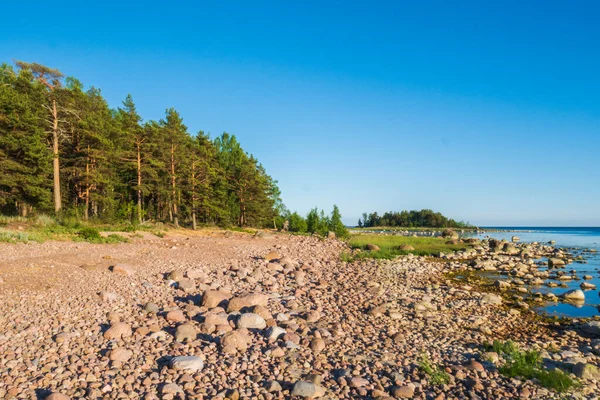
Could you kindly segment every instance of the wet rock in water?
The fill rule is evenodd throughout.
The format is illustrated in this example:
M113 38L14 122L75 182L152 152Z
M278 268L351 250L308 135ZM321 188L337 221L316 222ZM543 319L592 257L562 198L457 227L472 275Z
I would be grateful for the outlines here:
M586 282L582 282L580 285L580 288L583 290L595 290L596 288L596 286L597 285Z
M551 268L555 268L565 266L566 264L564 260L557 258L549 258L548 261L548 266Z
M241 315L237 322L237 328L256 329L262 329L266 328L266 322L264 318L257 314L251 313L246 313Z
M516 243L520 241L520 238L516 236L512 236L511 241L514 243Z
M179 325L176 329L175 336L176 342L192 341L196 339L196 331L193 325L192 325L188 323L183 323L185 324Z
M132 330L130 325L126 323L122 322L118 322L111 325L109 329L103 335L105 339L113 340L128 337L132 335Z
M600 380L600 368L594 365L586 363L580 362L573 367L573 373L579 378L589 380Z
M578 289L573 289L562 294L562 296L565 300L576 301L584 301L585 299L585 295L583 291Z
M296 396L310 398L315 398L322 397L326 392L325 388L317 384L310 382L298 381L294 384L291 395Z
M379 251L380 249L380 247L374 244L367 244L366 247L367 250L372 251Z
M109 268L113 273L124 276L129 276L134 275L135 271L131 266L124 264L117 264Z
M204 292L202 296L202 306L206 307L209 309L214 308L220 306L224 304L232 297L230 292L219 290L209 290Z
M172 358L169 362L170 367L173 369L178 370L195 372L199 371L203 369L204 364L203 360L199 357L195 356L177 356Z

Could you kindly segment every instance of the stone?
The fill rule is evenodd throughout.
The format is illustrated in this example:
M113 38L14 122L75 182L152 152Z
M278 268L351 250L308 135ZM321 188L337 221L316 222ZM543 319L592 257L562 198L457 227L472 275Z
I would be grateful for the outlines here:
M233 331L227 333L223 336L221 340L221 344L223 351L229 354L235 354L237 350L244 352L252 341L249 335L247 330L243 329L239 330Z
M178 342L192 341L195 340L197 335L194 326L188 323L183 323L185 324L179 325L176 329L175 336L175 340Z
M235 297L230 299L227 309L228 312L232 312L241 310L245 308L253 307L259 305L265 307L268 305L269 296L259 293L252 293L241 296Z
M367 250L372 251L379 251L380 249L380 247L374 244L367 244L366 247Z
M168 280L176 281L176 282L184 278L184 276L182 272L177 270L174 270L170 272L167 277Z
M195 282L191 279L187 278L183 278L178 281L177 282L177 288L187 293L194 291L196 288Z
M392 395L397 398L414 398L415 386L411 384L406 385L392 388Z
M369 385L369 381L367 379L359 377L354 377L350 379L349 386L353 387L354 388L359 388L364 387Z
M594 290L596 289L596 285L588 282L583 282L580 284L580 288L583 290Z
M197 279L205 282L208 278L207 274L202 269L196 268L197 269L192 269L187 271L186 276L191 279Z
M316 338L311 341L310 346L310 347L314 354L318 354L322 352L325 348L326 347L325 342L322 338Z
M567 300L578 301L584 301L585 299L585 295L583 291L578 289L573 289L562 294L562 297Z
M294 396L304 397L311 398L315 398L322 397L326 392L325 388L321 387L321 386L311 382L298 381L294 384L291 395Z
M279 260L281 257L277 252L271 251L263 257L265 260L270 262L275 260Z
M274 392L278 392L282 391L282 388L278 381L268 381L265 387L267 391L271 393Z
M70 397L60 393L55 392L45 397L45 400L70 400Z
M205 308L211 309L223 305L228 300L232 297L230 293L226 291L220 290L206 290L202 296L202 306L207 307Z
M398 245L398 250L403 251L413 251L416 249L412 246L407 244L403 244L399 246Z
M561 259L557 258L549 258L548 261L548 266L551 268L555 268L565 266L565 261Z
M186 318L182 310L178 309L176 309L168 312L165 317L167 321L175 323L179 323L187 321L186 320Z
M153 303L146 303L146 306L145 304L144 309L147 313L156 314L159 312L159 308L157 304Z
M112 349L109 354L109 358L111 361L126 362L132 357L133 353L131 350L129 350L122 348L115 348L117 349Z
M591 321L587 322L581 326L581 330L586 334L591 336L600 338L600 321Z
M172 369L184 371L197 372L203 369L204 364L203 360L199 357L195 356L177 356L170 359L169 364Z
M111 302L119 300L120 296L117 294L113 292L101 291L99 294L100 298L104 301Z
M180 393L184 393L184 390L178 385L174 383L170 383L163 385L161 388L161 394L164 395L174 395Z
M237 328L256 329L262 329L266 328L266 322L264 318L257 314L251 313L246 313L241 315L237 322Z
M503 298L499 296L494 294L488 293L483 296L482 299L483 302L495 305L501 305L503 301L502 299Z
M278 339L286 334L286 330L278 326L274 326L270 327L266 330L265 335L269 341L274 341Z
M579 378L589 380L600 380L600 368L594 365L586 363L580 362L573 367L573 373Z
M118 322L111 325L109 329L103 335L105 339L114 340L132 336L132 330L129 324L122 322Z
M130 266L125 264L117 264L109 268L113 273L124 276L130 276L134 274L135 273L134 269Z

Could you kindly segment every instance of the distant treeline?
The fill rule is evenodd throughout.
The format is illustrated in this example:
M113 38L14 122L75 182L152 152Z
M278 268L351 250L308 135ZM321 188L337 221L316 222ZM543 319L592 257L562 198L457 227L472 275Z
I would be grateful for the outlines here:
M326 215L323 210L319 211L316 207L310 210L306 217L303 217L296 212L291 213L287 211L284 212L283 217L285 220L284 224L285 229L291 232L302 233L316 233L324 236L331 232L335 233L337 237L344 237L348 235L348 231L342 220L342 216L338 207L334 204L332 212L330 215Z
M271 178L256 158L244 151L234 135L225 133L213 139L202 131L191 135L175 108L168 108L163 119L143 122L130 94L117 109L110 108L98 88L91 87L86 90L80 81L72 77L65 78L61 72L36 63L15 62L16 68L4 63L0 67L0 213L26 216L32 213L54 213L86 220L118 221L127 220L137 224L149 220L170 222L177 226L182 223L195 227L197 223L248 226L273 226L275 220L281 220L284 209L276 181Z
M413 210L414 211L387 212L380 216L375 212L369 214L363 213L362 217L358 222L358 227L377 227L381 226L398 227L421 227L444 228L455 228L470 227L469 223L455 221L444 216L438 212L434 212L429 209L424 209L419 211Z

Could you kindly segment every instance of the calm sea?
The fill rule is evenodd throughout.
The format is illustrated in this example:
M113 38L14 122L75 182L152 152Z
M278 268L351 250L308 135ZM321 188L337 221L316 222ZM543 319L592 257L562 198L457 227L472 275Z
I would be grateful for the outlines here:
M587 262L586 264L574 263L568 265L566 270L576 270L576 276L592 275L593 279L588 281L600 288L600 227L488 227L487 229L505 230L510 232L494 231L487 231L483 234L476 235L480 238L491 237L510 241L513 235L518 236L522 242L533 242L546 243L552 241L556 242L555 246L567 249L576 256L581 254ZM600 298L598 289L585 291L586 300L584 306L576 306L564 303L550 304L535 310L544 314L571 317L587 317L600 315ZM557 295L572 289L578 289L583 280L574 280L568 283L569 288L548 288L547 286L531 287L531 291L538 291L544 293L550 291ZM584 252L590 249L596 249L596 253Z

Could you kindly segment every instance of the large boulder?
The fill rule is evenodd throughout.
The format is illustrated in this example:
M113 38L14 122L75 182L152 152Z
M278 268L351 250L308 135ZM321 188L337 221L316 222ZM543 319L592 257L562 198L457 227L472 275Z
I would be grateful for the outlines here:
M322 397L326 392L325 388L312 382L298 381L294 384L291 395L300 397L309 398L315 398Z
M113 340L127 337L132 336L132 331L131 326L126 323L122 322L118 322L111 325L109 329L103 335L105 339Z
M206 307L209 309L224 305L232 296L230 292L221 290L206 290L202 296L202 306Z
M367 250L372 251L379 251L380 249L380 247L374 244L367 244L366 247Z
M459 237L458 233L453 230L448 228L449 229L445 229L442 233L442 237L449 239L459 239Z
M266 328L266 322L264 318L257 314L251 313L246 313L241 315L237 322L237 328L256 329L262 329Z
M245 352L252 340L248 333L247 329L234 330L236 331L227 332L221 339L221 346L224 353L230 354L234 354L238 351Z
M228 312L232 312L259 305L262 306L267 306L269 298L267 295L259 293L252 293L236 297L230 299L227 309Z
M566 300L580 302L585 301L585 295L583 291L578 289L574 289L566 292L562 294L562 297Z
M557 268L562 267L566 265L565 261L559 258L550 258L549 257L548 262L549 267L553 268Z
M586 334L591 336L600 338L600 321L589 321L581 326L581 330Z
M573 373L579 378L589 380L600 380L600 368L594 365L581 362L573 366Z

